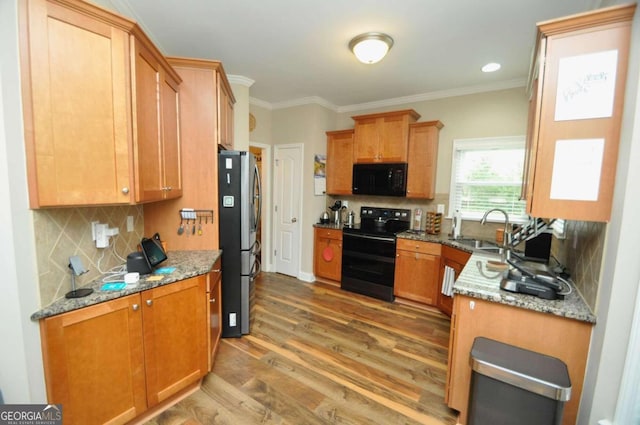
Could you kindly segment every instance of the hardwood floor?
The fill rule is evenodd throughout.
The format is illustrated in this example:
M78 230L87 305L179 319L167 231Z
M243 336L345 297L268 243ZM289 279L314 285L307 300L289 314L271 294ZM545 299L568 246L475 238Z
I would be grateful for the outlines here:
M455 424L457 413L444 404L444 391L450 321L446 315L395 303L389 303L358 295L321 283L308 284L290 277L263 272L257 280L250 333L242 338L222 340L212 373L204 378L201 389L152 420L148 425L209 424L425 424Z

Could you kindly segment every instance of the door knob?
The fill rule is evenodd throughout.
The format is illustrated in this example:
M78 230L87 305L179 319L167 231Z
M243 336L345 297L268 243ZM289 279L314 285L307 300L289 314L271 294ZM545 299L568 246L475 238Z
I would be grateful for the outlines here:
M292 224L293 223L296 223L297 221L297 220L295 217L291 219Z

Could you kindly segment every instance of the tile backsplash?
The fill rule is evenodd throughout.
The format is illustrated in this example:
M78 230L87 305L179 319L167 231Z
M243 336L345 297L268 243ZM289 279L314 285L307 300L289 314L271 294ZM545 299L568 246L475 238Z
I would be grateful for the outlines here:
M76 286L81 287L94 280L102 274L100 270L106 271L123 263L129 253L136 250L144 231L143 210L142 206L120 206L114 207L68 208L34 210L34 227L36 238L36 249L41 305L45 306L62 297L71 289L71 279L68 265L70 256L79 256L88 272L76 278ZM92 220L108 224L110 228L119 227L119 234L110 238L110 247L103 249L98 249L92 239L91 224ZM134 221L134 231L127 232L127 216L132 216Z

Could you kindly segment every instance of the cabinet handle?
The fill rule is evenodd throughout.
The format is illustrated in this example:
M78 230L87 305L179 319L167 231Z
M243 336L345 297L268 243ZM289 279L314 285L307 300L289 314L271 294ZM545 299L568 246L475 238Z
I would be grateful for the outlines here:
M147 299L149 300L146 300L146 304L149 306L152 306L153 302L151 299Z
M212 270L212 272L219 273L221 272L221 269L216 269Z
M213 298L209 300L210 303L214 303L217 301L215 300L217 299Z
M133 304L132 307L133 311L137 311L139 309L139 305L137 304Z
M129 192L129 188L127 187L123 187L121 191L122 191L123 194L128 194Z
M169 185L166 189L167 191L171 191L172 189L171 185L170 187Z

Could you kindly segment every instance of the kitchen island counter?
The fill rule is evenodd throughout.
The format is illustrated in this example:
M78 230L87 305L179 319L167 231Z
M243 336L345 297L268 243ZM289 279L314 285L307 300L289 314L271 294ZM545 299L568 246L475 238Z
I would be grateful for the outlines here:
M171 251L167 253L168 260L161 265L160 269L176 269L166 274L151 274L141 277L136 286L129 286L121 290L104 291L100 289L103 285L104 275L85 286L95 291L86 297L70 299L61 298L31 315L33 321L60 314L143 291L208 273L214 264L222 254L222 250L201 250L199 251ZM160 279L152 276L160 276Z

